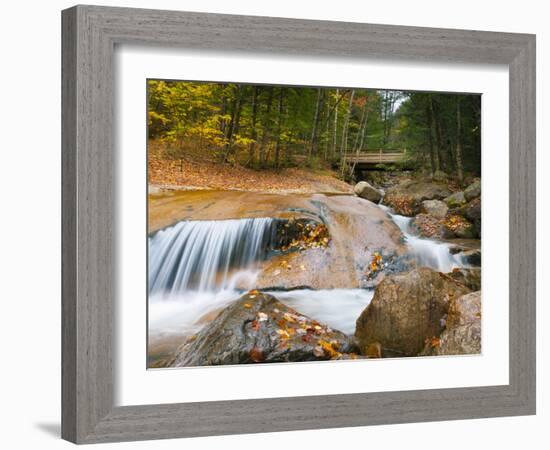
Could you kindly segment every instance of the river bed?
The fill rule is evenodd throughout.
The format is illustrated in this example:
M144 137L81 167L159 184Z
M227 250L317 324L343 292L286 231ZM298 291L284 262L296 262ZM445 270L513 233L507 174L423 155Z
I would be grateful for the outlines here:
M315 289L266 290L285 304L318 321L350 335L354 333L356 320L372 299L375 290L359 288L359 281L374 254L390 249L392 255L411 256L419 266L426 266L442 272L465 266L460 256L451 253L452 244L416 237L410 229L411 218L392 214L390 209L349 195L327 196L322 194L302 195L283 195L217 191L216 192L191 192L169 193L164 197L157 195L150 204L149 215L155 219L150 227L149 248L148 353L149 361L168 356L189 336L197 332L214 318L224 308L248 290L256 288L261 262L270 258L276 220L300 216L314 219L326 224L332 237L326 254L329 259L325 268L318 264L306 267L321 280L332 279L335 288L325 290L322 283Z

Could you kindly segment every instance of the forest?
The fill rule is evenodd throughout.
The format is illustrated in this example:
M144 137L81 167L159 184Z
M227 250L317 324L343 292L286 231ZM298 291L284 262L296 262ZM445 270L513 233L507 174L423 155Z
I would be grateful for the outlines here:
M462 184L466 173L479 177L481 164L481 99L480 95L434 93L344 88L302 87L148 80L148 136L150 141L160 144L164 150L163 156L174 161L197 158L218 163L261 170L294 167L317 169L326 167L334 170L338 177L349 182L356 181L355 165L347 163L349 156L373 152L402 152L404 157L392 169L406 168L425 173L444 172ZM389 169L381 165L378 169Z

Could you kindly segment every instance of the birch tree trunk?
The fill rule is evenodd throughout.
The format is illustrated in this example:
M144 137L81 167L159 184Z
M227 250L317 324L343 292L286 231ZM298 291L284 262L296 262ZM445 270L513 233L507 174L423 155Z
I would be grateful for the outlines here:
M339 89L336 89L336 97L335 102L336 100L334 118L333 140L332 145L331 155L333 158L335 154L336 156L337 146L338 124L338 105L339 101L338 99L339 93Z
M363 110L359 128L354 146L354 151L356 159L350 169L349 176L353 176L357 162L357 158L360 154L361 150L362 150L368 122L369 110L368 100L366 97L366 102Z
M323 92L321 88L318 88L317 98L315 111L314 118L312 126L312 131L310 145L308 151L308 162L311 163L312 156L315 156L317 153L317 140L318 130L319 124L320 112L322 108L323 96Z
M345 161L347 154L347 145L349 129L349 125L353 100L355 94L355 90L352 90L350 96L343 126L342 134L341 151L340 150L341 156L341 173L343 176L345 169Z

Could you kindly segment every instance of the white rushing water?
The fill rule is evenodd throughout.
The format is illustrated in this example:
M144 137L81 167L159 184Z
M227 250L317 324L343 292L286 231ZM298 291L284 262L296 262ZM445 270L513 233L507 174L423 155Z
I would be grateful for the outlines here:
M206 292L188 291L179 295L174 295L167 298L151 297L149 305L149 335L158 336L182 333L182 330L190 334L197 332L215 314L243 294L243 290L225 289L218 292ZM345 289L315 290L299 289L301 290L269 292L285 304L301 313L344 333L353 334L355 330L355 323L360 314L369 304L374 294L374 290L360 289Z
M370 289L331 289L329 290L297 290L282 292L272 292L271 294L275 296L285 304L295 309L299 312L312 318L333 328L348 334L354 334L356 321L364 309L368 306L374 295L374 290Z
M460 255L452 254L450 251L452 245L448 243L420 237L416 236L411 233L411 223L413 218L392 213L391 209L384 205L379 205L380 208L387 212L392 219L401 230L405 237L412 254L420 266L425 266L441 272L449 272L458 267L465 267L465 264Z
M170 296L193 290L200 292L212 292L228 289L234 271L253 269L255 264L265 258L276 229L276 220L269 218L250 218L244 219L209 221L182 221L171 227L159 231L149 239L149 293Z

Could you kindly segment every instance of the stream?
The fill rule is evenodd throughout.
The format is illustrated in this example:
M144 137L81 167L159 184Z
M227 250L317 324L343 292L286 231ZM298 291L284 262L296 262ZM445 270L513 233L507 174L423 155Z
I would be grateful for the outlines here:
M467 265L462 260L461 255L453 255L450 251L452 245L448 243L416 236L412 234L411 225L413 218L392 213L390 208L384 205L379 205L380 208L387 212L394 222L400 229L405 237L406 241L411 253L416 260L419 266L425 266L441 272L447 273L458 267L466 267Z
M173 350L179 340L175 338L194 334L215 317L218 312L248 290L255 289L262 263L271 256L275 241L277 219L268 217L250 217L237 219L217 220L184 220L150 234L149 241L148 312L149 354L169 353L162 343L170 341L169 349ZM279 300L300 312L324 324L348 334L354 334L356 320L372 299L375 290L358 288L310 289L298 289L271 291ZM385 205L369 205L380 221L388 219L399 228L404 238L407 253L415 259L418 265L429 267L442 272L448 272L457 267L465 267L460 256L451 254L451 244L414 236L410 228L411 218L394 214ZM349 229L351 220L334 219L341 216L341 203L349 200L336 198L327 200L320 206L331 235L340 237L333 240L332 246L338 246L351 235ZM354 268L358 265L357 246L353 243L341 246L341 252L348 254ZM339 196L350 197L349 201L357 202L357 198L352 196ZM329 213L332 207L339 215Z

